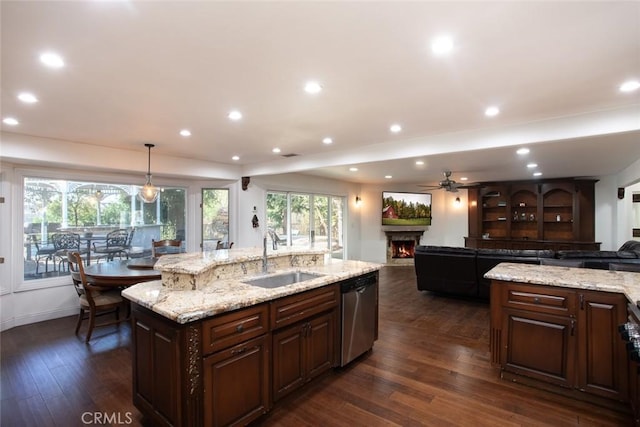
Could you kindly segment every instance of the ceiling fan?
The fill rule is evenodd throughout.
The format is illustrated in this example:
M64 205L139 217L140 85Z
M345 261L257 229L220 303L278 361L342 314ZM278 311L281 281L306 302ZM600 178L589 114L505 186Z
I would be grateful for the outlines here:
M449 192L457 192L459 188L466 188L469 186L455 181L450 178L452 173L452 172L447 170L443 172L444 179L439 182L438 185L418 185L423 188L424 186L425 190L430 190L443 189Z

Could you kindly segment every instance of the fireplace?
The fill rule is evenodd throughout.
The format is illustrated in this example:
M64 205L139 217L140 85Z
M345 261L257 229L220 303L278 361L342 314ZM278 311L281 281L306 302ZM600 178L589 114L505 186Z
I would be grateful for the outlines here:
M420 243L420 238L422 237L424 230L384 230L387 237L387 253L386 260L387 264L396 265L413 265L415 249Z
M400 258L414 258L415 242L414 240L409 241L401 240L391 240L391 257L395 259Z

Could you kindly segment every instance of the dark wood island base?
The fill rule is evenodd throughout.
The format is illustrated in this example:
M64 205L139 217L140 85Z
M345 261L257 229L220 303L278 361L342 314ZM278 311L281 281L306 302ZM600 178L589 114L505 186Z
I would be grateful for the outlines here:
M629 359L625 341L620 337L619 326L627 323L629 297L623 288L628 284L640 284L640 273L597 272L588 280L589 272L577 268L542 266L525 266L505 263L486 274L491 280L491 319L490 344L492 365L500 367L503 379L536 387L627 413L638 411L638 394L635 385L638 381L638 364ZM564 283L564 278L575 273L577 277ZM622 283L622 288L615 287Z

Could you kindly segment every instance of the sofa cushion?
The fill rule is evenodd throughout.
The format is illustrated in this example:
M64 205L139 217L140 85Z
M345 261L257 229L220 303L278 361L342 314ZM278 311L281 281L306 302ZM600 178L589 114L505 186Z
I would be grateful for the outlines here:
M609 266L609 270L618 271L640 272L640 263L610 263Z
M551 250L523 250L501 249L478 249L477 252L478 256L488 257L495 258L532 258L552 258L555 256L555 252Z
M458 255L464 255L475 256L476 252L476 249L461 247L437 246L430 246L420 245L416 247L414 252L427 253L451 254Z
M545 258L540 258L540 264L543 265L570 267L580 268L584 267L584 261L580 259L567 259Z
M638 253L631 251L591 251L573 250L568 251L557 251L556 257L560 259L573 259L577 258L584 259L614 259L612 260L623 258L631 259L638 258Z
M629 251L640 252L640 241L632 240L630 240L626 242L617 250L620 251Z

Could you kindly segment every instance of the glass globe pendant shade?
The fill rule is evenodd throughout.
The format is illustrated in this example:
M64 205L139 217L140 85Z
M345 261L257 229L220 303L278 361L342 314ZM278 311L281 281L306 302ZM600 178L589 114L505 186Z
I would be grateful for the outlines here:
M150 162L150 152L152 147L154 147L154 144L144 144L148 149L148 171L146 175L146 182L138 194L138 199L145 203L152 203L156 201L159 193L159 189L153 185L151 181Z
M147 173L147 181L145 185L141 189L138 195L139 200L145 203L152 203L156 201L158 196L159 192L158 188L154 186L151 182L151 175Z

